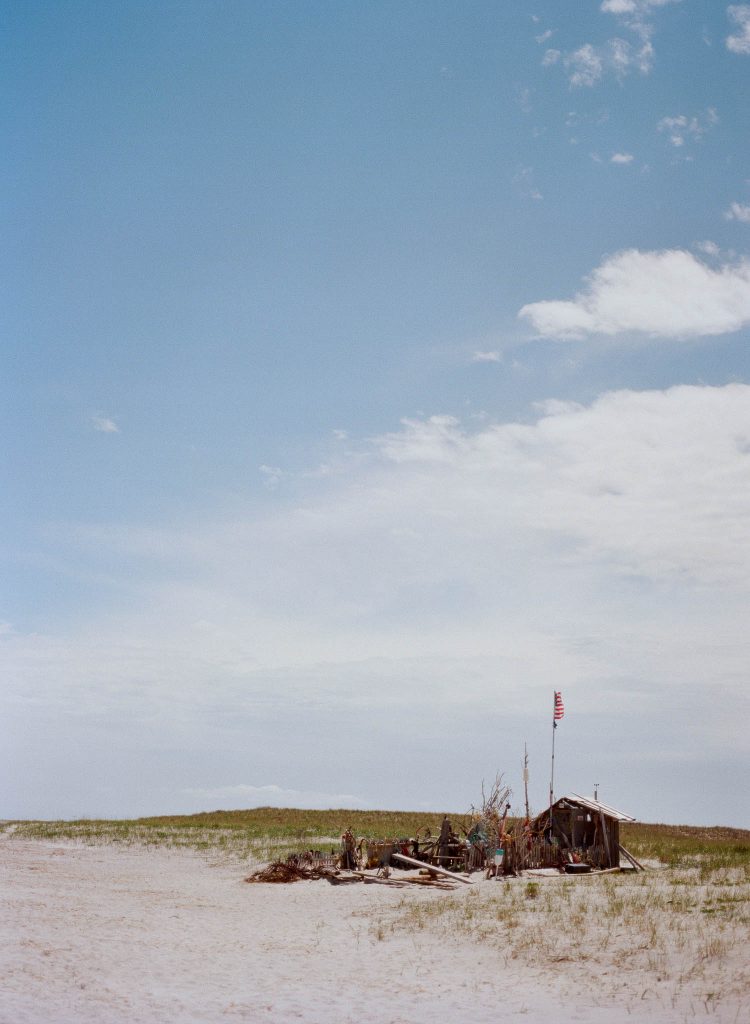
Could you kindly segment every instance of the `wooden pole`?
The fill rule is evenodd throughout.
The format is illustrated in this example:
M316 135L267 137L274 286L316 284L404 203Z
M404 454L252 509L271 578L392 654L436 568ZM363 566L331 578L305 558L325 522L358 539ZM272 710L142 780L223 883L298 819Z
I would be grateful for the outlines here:
M549 805L551 810L553 802L554 780L555 741L555 735L557 724L555 717L555 697L553 694L553 708L552 731L552 746L551 771Z
M447 869L423 862L399 853L393 853L390 857L413 867L423 869L436 874L460 881L466 884L473 884L470 880Z
M602 811L600 809L600 817L601 825L607 857L607 863L608 867L613 867L612 859L613 860L608 836L606 822Z

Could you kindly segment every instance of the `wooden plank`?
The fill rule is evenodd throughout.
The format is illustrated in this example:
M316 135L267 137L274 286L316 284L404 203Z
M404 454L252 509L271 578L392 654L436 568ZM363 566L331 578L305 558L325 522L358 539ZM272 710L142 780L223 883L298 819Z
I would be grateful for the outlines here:
M399 853L391 853L391 859L395 859L412 867L429 870L430 872L445 876L468 884L472 884L471 880L441 867L423 862Z
M608 836L606 823L603 812L600 809L600 818L605 848L607 856L607 866L611 868L613 866L613 859L610 850L609 840Z

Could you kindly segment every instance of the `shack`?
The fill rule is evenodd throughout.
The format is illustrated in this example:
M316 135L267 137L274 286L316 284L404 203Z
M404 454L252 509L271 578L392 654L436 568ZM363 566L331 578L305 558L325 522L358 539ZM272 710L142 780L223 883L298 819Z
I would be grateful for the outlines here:
M574 793L559 799L534 819L532 826L534 834L541 839L538 847L539 865L566 867L570 865L586 865L596 869L619 868L621 852L634 868L636 863L620 844L620 823L636 821L633 817L591 798Z

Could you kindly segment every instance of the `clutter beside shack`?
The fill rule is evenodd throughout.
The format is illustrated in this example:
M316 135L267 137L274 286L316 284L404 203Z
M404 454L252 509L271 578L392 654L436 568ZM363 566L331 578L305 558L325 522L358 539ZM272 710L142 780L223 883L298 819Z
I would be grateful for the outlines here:
M629 870L642 870L642 865L620 845L619 823L636 819L597 801L574 794L559 799L538 816L509 819L510 791L499 774L487 795L482 787L482 805L472 810L456 831L446 815L437 834L416 830L414 837L381 839L357 837L349 827L342 833L339 850L327 854L312 850L290 855L286 862L277 861L247 878L247 882L282 882L326 878L332 885L358 881L400 886L416 884L448 889L469 881L472 873L483 872L486 878L499 878L537 871L579 874L605 870L623 870L621 856L627 861ZM393 867L409 873L393 877Z

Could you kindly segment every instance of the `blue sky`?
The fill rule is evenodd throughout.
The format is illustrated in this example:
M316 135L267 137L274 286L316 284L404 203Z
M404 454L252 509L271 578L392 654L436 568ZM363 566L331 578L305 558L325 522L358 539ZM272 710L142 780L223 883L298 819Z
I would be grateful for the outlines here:
M641 819L750 825L750 805L736 784L748 771L747 623L750 569L750 104L750 5L698 0L510 1L506 3L159 3L2 5L3 230L0 656L3 750L0 816L126 815L267 804L463 809L499 768L521 800L520 762L528 742L535 805L547 794L552 690L563 689L567 714L558 731L557 790L593 791Z

